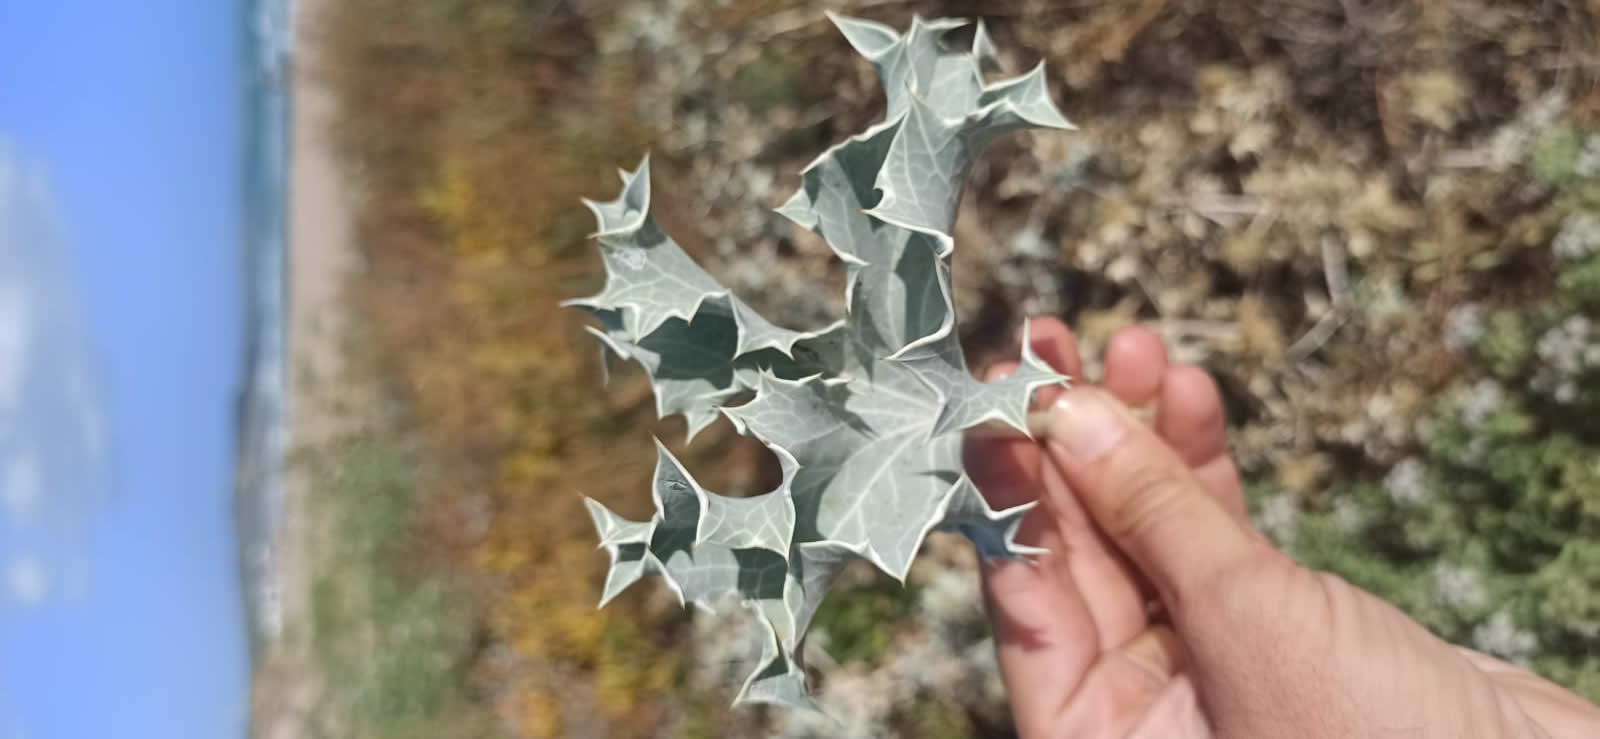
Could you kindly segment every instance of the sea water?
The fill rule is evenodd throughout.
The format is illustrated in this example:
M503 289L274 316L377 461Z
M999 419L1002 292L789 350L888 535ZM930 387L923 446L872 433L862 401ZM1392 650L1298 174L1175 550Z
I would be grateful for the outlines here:
M246 113L245 220L243 237L246 277L245 370L238 407L238 446L235 509L243 595L252 654L279 635L282 623L277 574L274 567L283 506L282 477L287 441L286 266L286 218L290 85L293 55L293 8L290 0L249 0L246 7L244 104Z

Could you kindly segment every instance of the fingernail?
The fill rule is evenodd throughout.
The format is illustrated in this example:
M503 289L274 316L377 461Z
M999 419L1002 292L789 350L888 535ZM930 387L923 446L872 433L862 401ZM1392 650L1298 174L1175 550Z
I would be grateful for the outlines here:
M1125 435L1124 419L1111 404L1109 399L1094 392L1068 391L1059 398L1049 415L1047 443L1080 462L1091 462L1111 450Z

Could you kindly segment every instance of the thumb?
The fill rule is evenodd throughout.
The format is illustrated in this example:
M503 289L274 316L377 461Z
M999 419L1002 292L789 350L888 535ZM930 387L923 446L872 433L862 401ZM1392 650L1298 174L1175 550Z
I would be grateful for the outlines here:
M1214 585L1218 577L1264 553L1259 541L1209 495L1175 451L1112 396L1094 387L1080 387L1065 393L1049 412L1045 438L1046 453L1094 521L1157 587L1168 608L1176 612L1186 594Z

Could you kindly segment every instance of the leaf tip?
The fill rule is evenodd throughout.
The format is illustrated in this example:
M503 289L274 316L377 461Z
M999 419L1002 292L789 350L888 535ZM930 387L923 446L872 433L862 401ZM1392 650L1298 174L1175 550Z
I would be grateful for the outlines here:
M825 15L858 53L870 60L875 61L901 42L900 35L891 28L879 23L843 15L831 10L824 10Z

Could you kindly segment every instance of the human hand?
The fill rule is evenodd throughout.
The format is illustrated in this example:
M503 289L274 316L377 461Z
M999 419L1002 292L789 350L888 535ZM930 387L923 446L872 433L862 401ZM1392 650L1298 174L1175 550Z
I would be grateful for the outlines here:
M1227 454L1221 397L1212 379L1197 367L1171 366L1156 334L1137 327L1120 332L1107 346L1103 386L1048 391L1038 400L1051 408L1043 440L969 437L965 450L967 468L995 507L1042 501L1023 523L1018 541L1051 550L1036 562L995 562L984 565L984 588L1000 665L1021 737L1034 737L1503 737L1600 737L1600 709L1524 669L1445 643L1392 606L1330 574L1302 569L1250 526L1236 468ZM1032 348L1042 359L1076 378L1082 371L1075 339L1061 322L1042 318L1030 326ZM1131 410L1155 407L1154 425L1143 424ZM1010 362L989 369L994 378L1015 368Z

